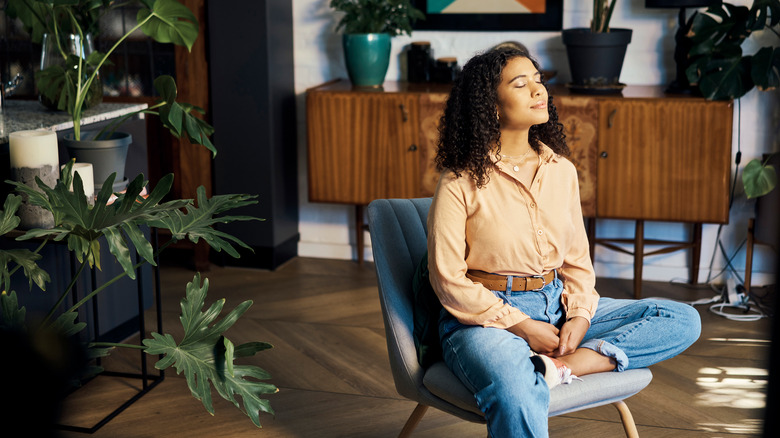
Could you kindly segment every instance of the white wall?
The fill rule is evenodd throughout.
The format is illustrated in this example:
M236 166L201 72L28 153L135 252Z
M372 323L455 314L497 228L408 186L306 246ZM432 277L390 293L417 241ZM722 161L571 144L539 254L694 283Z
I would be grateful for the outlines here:
M350 259L355 257L355 207L308 202L306 151L305 89L335 78L347 78L340 41L341 35L334 32L338 17L328 6L330 0L293 0L294 18L295 78L298 108L300 207L300 231L299 256ZM633 28L633 37L626 56L620 81L629 84L666 84L674 78L674 35L677 25L677 10L645 9L643 0L620 0L614 11L612 27ZM403 48L412 41L424 40L431 42L435 57L455 56L461 65L475 53L503 41L518 41L526 45L545 69L557 70L556 82L565 83L570 81L565 49L559 32L448 32L416 31L411 37L401 36L393 39L391 61L386 80L398 80L403 78L400 59ZM766 152L779 150L780 105L777 91L761 93L754 90L741 99L742 120L741 133L742 164ZM665 281L675 278L687 279L690 261L686 251L679 251L671 254L646 257L643 279ZM729 224L722 229L720 238L729 256L746 237L747 219L752 216L753 202L738 194L733 207ZM633 278L633 258L598 246L594 265L599 276L623 278ZM716 249L717 225L704 225L700 281L716 274L726 263L718 251L715 255L712 275L709 269L711 258ZM588 26L592 1L564 0L563 28ZM771 250L759 246L754 257L754 284L764 284L774 280L775 259ZM674 240L688 238L690 226L674 223L646 223L645 238ZM601 237L633 237L634 223L630 221L600 220L596 233ZM738 270L744 271L744 249L731 261ZM735 105L733 155L737 150L737 113ZM371 260L370 241L366 232L365 258ZM772 35L757 35L759 41L771 41ZM746 52L750 52L751 44L746 44Z

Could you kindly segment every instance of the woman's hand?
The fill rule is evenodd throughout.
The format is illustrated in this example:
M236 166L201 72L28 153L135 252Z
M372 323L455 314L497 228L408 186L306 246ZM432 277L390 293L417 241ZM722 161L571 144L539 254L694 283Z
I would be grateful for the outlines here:
M582 341L589 327L589 322L584 317L574 317L564 323L560 330L559 337L559 344L553 355L555 357L563 356L574 352Z
M553 354L560 346L559 331L554 325L544 322L534 320L529 318L508 328L510 332L525 339L528 343L532 351L541 354Z

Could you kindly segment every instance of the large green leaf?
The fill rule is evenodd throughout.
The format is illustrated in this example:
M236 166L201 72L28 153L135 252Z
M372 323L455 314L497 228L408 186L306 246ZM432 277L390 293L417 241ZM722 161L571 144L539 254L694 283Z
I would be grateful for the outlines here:
M180 318L184 331L184 337L179 344L170 334L152 333L152 339L144 339L143 344L147 347L145 351L151 355L165 355L154 366L161 370L174 366L178 374L184 373L188 385L193 396L200 400L209 413L214 414L209 381L221 396L241 409L240 405L235 395L240 396L243 402L243 410L256 426L260 427L259 412L274 413L269 402L259 397L263 394L277 393L277 386L259 381L271 378L267 372L257 366L233 364L233 345L223 335L251 305L252 301L245 301L229 313L221 320L217 320L224 305L224 300L216 301L203 313L208 287L208 280L204 280L201 286L201 274L196 274L191 282L187 284L186 296L181 302L182 313Z
M751 57L751 78L757 87L763 91L777 89L780 85L780 48L764 47Z
M27 249L17 248L18 249L0 250L0 285L7 291L10 287L10 277L12 272L13 266L9 267L9 263L12 262L23 269L25 275L28 279L31 288L33 281L40 289L45 290L46 283L51 281L49 275L35 263L42 257L40 255ZM22 198L13 194L9 194L5 201L4 208L0 213L0 235L4 235L17 227L20 221L16 213L22 202Z
M743 169L742 180L746 195L749 199L759 197L767 194L773 190L777 184L777 176L775 168L771 165L764 163L757 159L753 159Z
M0 269L2 269L0 276L4 289L8 289L10 282L10 274L9 263L12 262L22 268L25 276L28 278L29 288L34 283L42 290L46 290L46 283L51 281L49 274L38 266L37 261L43 257L39 254L33 252L28 249L18 248L16 249L0 250Z
M197 190L197 206L190 204L186 206L186 211L174 210L168 211L150 223L150 225L170 230L174 240L182 240L186 238L195 243L202 239L206 240L210 247L218 251L224 250L232 256L238 258L239 254L231 244L232 242L250 250L252 249L243 242L232 236L214 229L215 224L237 221L258 220L265 220L248 216L216 216L228 210L257 203L257 196L245 195L217 195L210 198L206 197L204 186L200 186Z
M179 137L186 133L186 138L193 143L203 145L212 152L212 157L216 156L217 150L208 137L214 133L213 127L201 119L194 116L194 112L205 114L204 109L184 102L176 102L177 90L175 80L170 76L164 75L155 79L154 86L161 98L162 106L158 109L161 122L167 127L174 136Z
M751 65L750 58L737 57L724 59L707 59L702 62L693 62L689 68L688 73L688 79L698 78L698 86L703 96L711 100L727 100L741 97L753 88L753 83L751 79ZM692 74L692 70L697 70L698 74ZM691 83L697 83L693 79Z
M25 328L26 310L24 306L20 307L18 305L18 300L15 292L6 293L6 291L2 291L0 294L0 327L12 330L24 330Z
M748 26L755 30L758 30L763 28L769 20L769 25L774 26L780 23L780 1L776 0L753 0L753 4L751 8L751 14Z
M17 195L9 194L4 203L2 214L0 214L0 235L4 235L17 227L20 222L20 220L16 213L22 202L22 197Z
M198 35L199 29L197 20L193 13L185 6L174 0L156 0L151 9L142 9L138 12L137 21L141 23L148 19L141 29L146 34L161 43L172 43L184 46L190 51Z

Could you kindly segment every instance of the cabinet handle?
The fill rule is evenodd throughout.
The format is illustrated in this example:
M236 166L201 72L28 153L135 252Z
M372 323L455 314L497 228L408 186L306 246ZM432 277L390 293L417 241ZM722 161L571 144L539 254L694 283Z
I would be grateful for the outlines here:
M409 115L409 113L404 104L400 104L399 106L402 113L402 120L404 123L408 121Z
M413 144L407 149L412 152L417 151L418 148L417 145Z
M614 119L617 113L617 109L613 109L613 110L608 117L608 128L612 128Z
M602 151L600 154L601 159L602 158L606 158L608 157L608 153L606 151Z

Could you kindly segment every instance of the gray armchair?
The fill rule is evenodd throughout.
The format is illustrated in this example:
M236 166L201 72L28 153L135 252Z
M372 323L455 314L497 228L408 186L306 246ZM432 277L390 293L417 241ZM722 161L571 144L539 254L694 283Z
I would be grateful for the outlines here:
M468 421L486 423L479 409L472 394L447 367L443 362L438 362L424 370L418 363L413 336L413 301L412 280L418 264L427 249L427 216L432 198L415 199L381 199L371 202L368 208L368 220L391 369L398 394L418 403L401 432L400 437L407 437L421 420L429 405ZM618 408L627 437L638 437L632 415L623 400L639 392L650 383L653 374L647 369L637 369L618 373L611 372L588 375L570 384L557 386L552 390L549 415L553 416L612 403Z

